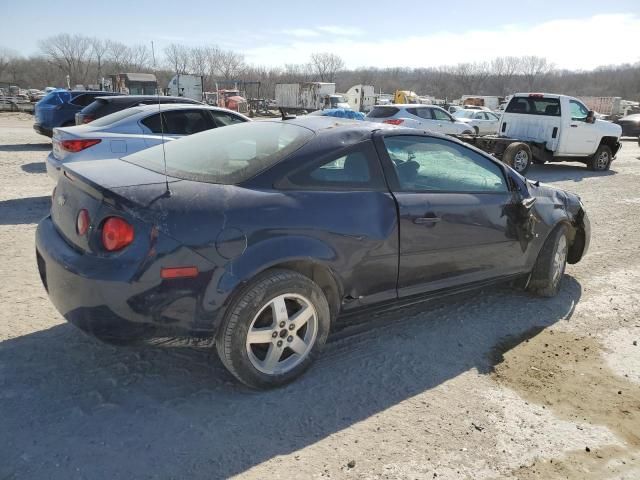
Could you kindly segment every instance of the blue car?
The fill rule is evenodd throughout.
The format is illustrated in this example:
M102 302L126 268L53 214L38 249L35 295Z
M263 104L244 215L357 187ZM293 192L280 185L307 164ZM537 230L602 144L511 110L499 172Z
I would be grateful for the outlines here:
M98 97L116 95L120 95L119 93L99 91L72 91L61 89L52 91L36 104L34 113L35 117L34 130L39 134L52 137L53 128L75 125L75 114L91 103Z
M256 121L215 128L119 158L66 163L54 193L50 215L40 222L36 234L36 259L42 282L53 304L68 321L102 340L117 343L192 337L213 343L224 365L243 383L259 389L285 384L304 372L321 351L337 316L369 315L498 282L513 281L537 295L549 297L558 293L567 263L576 264L589 249L590 225L579 196L526 179L496 158L455 139L422 130L320 116L307 116L279 121Z

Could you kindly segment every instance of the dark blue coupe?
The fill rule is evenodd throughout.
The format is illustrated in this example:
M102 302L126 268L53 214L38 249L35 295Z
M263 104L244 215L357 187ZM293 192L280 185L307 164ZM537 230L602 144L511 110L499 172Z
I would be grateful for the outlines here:
M54 192L51 213L38 225L36 243L39 273L53 303L69 322L105 341L123 343L165 337L195 337L213 339L223 363L241 382L262 389L287 383L305 371L322 350L334 319L342 315L418 302L444 293L515 280L535 294L551 297L558 291L566 264L578 262L588 249L591 228L578 196L525 179L500 161L454 139L423 131L311 115L305 118L252 122L208 131L118 159L68 164Z

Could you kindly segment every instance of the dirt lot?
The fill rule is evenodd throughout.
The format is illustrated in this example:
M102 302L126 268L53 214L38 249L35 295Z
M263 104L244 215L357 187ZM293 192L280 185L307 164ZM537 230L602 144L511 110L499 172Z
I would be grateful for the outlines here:
M300 381L279 390L256 394L238 385L213 356L191 349L117 348L100 344L65 323L49 302L37 274L33 238L37 221L47 213L52 187L43 164L51 144L32 131L30 116L8 113L0 116L0 469L0 479L220 478L236 475L247 478L482 479L640 479L640 191L640 147L628 140L610 172L600 175L573 164L535 166L528 175L581 194L594 227L590 252L582 263L569 267L560 295L549 301L507 288L494 289L374 319L370 328L349 327L335 335L322 359Z

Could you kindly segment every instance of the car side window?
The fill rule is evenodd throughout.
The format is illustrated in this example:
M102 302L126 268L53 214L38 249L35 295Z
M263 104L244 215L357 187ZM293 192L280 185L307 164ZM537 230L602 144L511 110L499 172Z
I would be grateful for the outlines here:
M142 120L141 123L153 133L161 134L162 132L160 120L160 114L156 113Z
M450 121L453 119L445 112L437 108L430 109L432 112L433 116L436 120L443 121Z
M246 121L240 117L228 113L215 111L210 111L211 114L217 127L221 127L244 122Z
M570 100L571 117L573 121L580 121L585 122L589 112L587 108L583 104L579 102L574 100Z
M191 135L214 127L212 119L201 110L175 110L163 112L164 121L166 122L166 133L173 135Z
M383 139L397 176L400 191L417 192L456 192L497 193L508 192L507 182L501 168L490 160L466 147L450 141L436 138L413 136L390 136Z
M80 94L73 98L70 103L71 103L77 106L81 106L83 107L88 105L92 102L94 98L92 96L85 94Z
M376 190L384 188L385 184L375 150L371 144L367 142L336 156L321 160L299 171L288 177L286 186L292 187L317 188L321 190L332 189L357 189Z
M483 120L487 118L483 112L479 112L474 114L474 119Z
M433 119L431 111L433 109L427 108L419 108L415 109L417 112L417 116L424 119L431 120Z

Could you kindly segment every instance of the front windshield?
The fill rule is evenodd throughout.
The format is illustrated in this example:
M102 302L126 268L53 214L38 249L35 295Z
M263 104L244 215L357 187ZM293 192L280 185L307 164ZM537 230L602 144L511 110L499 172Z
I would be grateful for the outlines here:
M166 170L168 175L178 178L203 182L225 184L236 184L244 181L275 164L308 142L314 135L313 131L307 128L278 121L260 121L243 123L209 130L186 137L182 139L165 143L164 148L160 145L125 156L123 160L159 173L164 173L164 158L166 158Z

